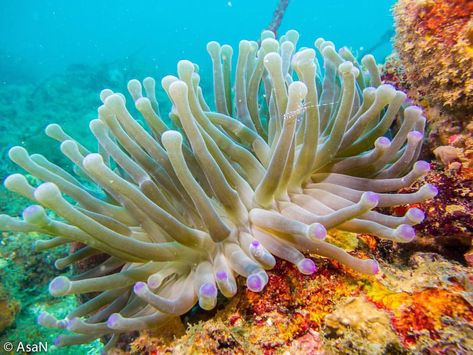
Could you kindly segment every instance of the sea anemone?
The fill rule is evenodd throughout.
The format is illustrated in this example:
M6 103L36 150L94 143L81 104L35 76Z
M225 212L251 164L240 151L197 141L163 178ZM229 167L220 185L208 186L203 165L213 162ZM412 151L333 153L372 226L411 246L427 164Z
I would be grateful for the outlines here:
M61 143L60 150L74 165L74 174L21 147L13 147L8 155L18 166L45 182L34 188L22 174L13 174L6 179L4 186L36 203L24 209L22 220L0 215L0 229L47 234L53 239L37 241L36 250L42 251L72 242L84 243L84 247L56 262L57 269L62 269L98 254L105 254L109 257L101 264L73 277L59 276L50 283L49 292L55 296L91 293L91 298L60 320L45 312L39 318L39 323L48 327L65 328L79 335L60 336L55 343L62 346L84 343L106 336L111 336L106 348L113 346L121 333L164 326L169 318L185 314L197 304L206 311L216 307L218 292L230 299L237 291L237 275L244 277L249 291L260 292L268 281L267 270L275 266L275 256L295 264L302 274L316 273L316 266L309 254L334 259L359 272L375 275L379 270L376 260L358 258L325 240L327 230L336 229L359 233L366 233L397 242L409 242L416 236L412 225L422 222L424 216L421 210L412 207L401 218L380 213L374 208L416 203L434 197L436 188L428 184L411 194L394 193L399 189L410 185L429 170L429 163L418 160L426 121L418 107L407 107L405 94L389 85L382 85L374 56L364 56L360 65L348 49L335 50L333 43L318 38L314 48L295 49L299 34L290 30L278 42L270 31L264 31L260 43L241 40L233 86L231 82L232 47L212 42L207 46L213 65L214 110L210 108L199 84L198 66L185 59L177 64L178 77L165 76L160 83L173 103L169 121L162 119L156 98L154 79L131 80L127 86L134 106L146 123L146 127L133 118L126 106L124 95L103 89L97 119L90 121L90 128L98 143L97 153L91 152L55 124L46 127L46 134ZM398 130L390 129L396 119Z

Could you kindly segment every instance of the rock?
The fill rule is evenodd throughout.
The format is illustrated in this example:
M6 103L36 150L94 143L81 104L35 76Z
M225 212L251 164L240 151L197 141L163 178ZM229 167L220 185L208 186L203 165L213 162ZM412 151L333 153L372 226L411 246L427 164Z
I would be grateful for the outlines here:
M400 348L400 342L398 337L391 327L389 314L382 310L378 310L373 304L368 302L363 296L349 297L346 301L338 305L334 312L325 317L325 337L335 339L339 342L343 339L344 342L355 342L360 344L358 346L361 353L382 353L387 351L387 349Z

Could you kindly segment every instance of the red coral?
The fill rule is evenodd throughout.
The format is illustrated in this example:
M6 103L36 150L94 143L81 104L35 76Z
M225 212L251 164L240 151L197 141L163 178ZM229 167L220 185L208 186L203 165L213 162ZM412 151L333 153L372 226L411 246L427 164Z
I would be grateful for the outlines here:
M258 316L260 316L265 313L278 309L287 309L292 299L290 283L292 283L291 279L293 276L294 267L282 261L278 260L274 272L268 273L269 279L268 283L264 290L260 293L256 293L252 292L247 289L245 291L245 296L249 303L245 310L247 314ZM282 268L286 268L287 273L281 273Z

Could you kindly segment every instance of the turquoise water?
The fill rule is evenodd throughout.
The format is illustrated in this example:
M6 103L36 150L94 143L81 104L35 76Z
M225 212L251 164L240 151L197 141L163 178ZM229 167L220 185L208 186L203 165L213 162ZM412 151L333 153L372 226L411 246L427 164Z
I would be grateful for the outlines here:
M165 74L175 71L175 62L184 58L200 63L208 63L205 44L212 40L235 45L242 39L257 39L261 30L267 27L278 2L274 0L255 1L251 0L181 1L147 0L132 2L123 0L111 1L72 1L50 0L7 1L2 0L0 19L0 77L3 82L16 82L29 79L40 79L63 70L72 64L92 64L107 63L126 59L144 64L151 75L156 73ZM289 4L279 32L295 29L301 33L300 45L311 46L318 36L334 41L338 46L346 45L360 52L375 45L393 26L390 8L395 1L363 0L359 1L343 0L338 1L292 0ZM372 53L380 60L392 50L388 40Z
M257 40L260 32L270 24L277 1L234 0L216 1L164 1L160 0L126 1L76 1L44 0L12 1L0 0L0 179L17 170L6 158L8 149L14 145L22 145L30 151L45 154L53 161L61 163L63 158L52 152L50 141L44 138L42 131L49 122L56 122L73 131L78 139L88 140L88 121L94 118L99 104L98 93L105 87L123 91L126 81L132 78L143 78L149 75L158 78L175 73L177 60L188 59L200 65L203 85L211 85L210 60L206 51L207 42L214 40L237 47L240 39ZM317 36L332 40L339 47L346 45L355 53L364 54L369 48L380 62L393 51L388 37L393 35L393 22L390 9L394 1L327 1L291 0L279 30L280 35L289 29L297 29L301 35L299 46L312 46ZM0 281L10 300L14 299L22 306L12 325L0 333L0 343L25 341L30 342L51 341L58 332L50 332L36 325L35 319L40 311L47 309L62 315L75 304L74 298L54 299L47 292L47 282L59 273L53 265L55 259L68 253L64 248L56 252L31 254L31 245L37 236L3 233L0 246ZM26 202L8 193L0 187L0 213L20 214ZM99 346L97 342L89 346L72 350L54 350L55 353L96 353Z

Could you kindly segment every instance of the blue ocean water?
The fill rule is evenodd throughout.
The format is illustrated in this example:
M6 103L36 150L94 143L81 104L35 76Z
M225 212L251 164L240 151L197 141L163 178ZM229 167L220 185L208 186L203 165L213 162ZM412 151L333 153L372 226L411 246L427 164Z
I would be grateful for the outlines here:
M175 71L175 62L185 58L201 64L209 62L205 47L207 42L214 40L236 46L241 39L256 40L261 31L269 25L278 0L221 0L189 1L142 0L133 2L124 0L106 1L90 1L34 0L12 1L1 0L0 17L0 81L5 82L16 82L24 80L38 80L63 70L72 64L92 64L112 62L118 59L128 59L140 62L149 68L149 75L164 75ZM395 0L358 0L321 1L315 0L291 0L281 24L280 34L289 29L297 29L301 34L300 45L311 46L318 36L335 42L339 46L349 46L359 53L380 44L374 51L375 56L380 59L389 54L391 48L389 40L393 25L390 9Z

